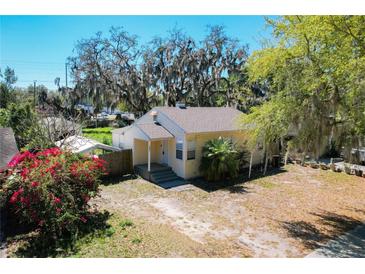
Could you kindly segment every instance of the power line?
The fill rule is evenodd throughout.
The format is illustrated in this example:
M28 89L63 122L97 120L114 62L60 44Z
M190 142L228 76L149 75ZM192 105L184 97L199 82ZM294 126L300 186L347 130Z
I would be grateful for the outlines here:
M5 59L1 59L0 63L7 62L15 63L26 64L43 64L47 65L51 64L64 65L64 63L58 62L48 62L32 61L23 61L19 60Z
M33 92L34 98L33 97L34 103L34 108L36 108L36 82L38 81L34 80Z
M37 82L52 83L54 83L54 81L48 80L37 80ZM18 80L15 82L21 82L25 83L29 82L33 82L33 80Z
M64 73L62 68L58 69L54 68L55 69L43 68L39 68L29 67L23 68L25 67L20 67L14 66L13 69L17 71L31 71L43 73L43 72L45 73L49 72L50 74L59 73Z

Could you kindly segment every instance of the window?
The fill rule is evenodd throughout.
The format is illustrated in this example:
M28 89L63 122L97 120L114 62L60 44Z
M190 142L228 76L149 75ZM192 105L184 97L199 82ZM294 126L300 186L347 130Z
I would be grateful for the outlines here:
M191 160L195 159L195 141L188 141L187 146L188 149L187 154L187 160Z
M176 159L181 159L182 161L183 157L183 142L179 140L177 140L176 145Z

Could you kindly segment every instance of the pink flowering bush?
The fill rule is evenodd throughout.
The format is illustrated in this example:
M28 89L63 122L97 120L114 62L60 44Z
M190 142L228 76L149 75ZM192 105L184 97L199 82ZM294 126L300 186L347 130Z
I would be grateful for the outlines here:
M37 228L42 232L52 235L56 237L65 232L75 233L79 225L88 222L89 204L89 200L97 195L99 190L99 179L101 175L105 174L104 161L96 157L92 158L75 154L55 148L50 148L41 151L35 152L26 151L15 156L8 164L8 168L0 172L0 200L3 206L7 207L9 214L15 217L21 222Z

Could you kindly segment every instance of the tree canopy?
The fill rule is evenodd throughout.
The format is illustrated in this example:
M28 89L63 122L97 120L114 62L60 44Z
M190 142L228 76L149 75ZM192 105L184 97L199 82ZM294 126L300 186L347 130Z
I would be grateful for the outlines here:
M247 124L254 123L257 127L252 132L256 140L260 139L268 142L282 138L295 128L296 133L293 142L297 149L306 153L312 152L313 157L318 158L325 144L334 143L340 147L350 148L355 146L364 145L365 127L365 16L285 16L274 19L268 19L267 23L273 28L273 41L271 45L261 50L254 52L248 61L249 82L260 83L269 87L270 100L258 107L252 109L251 113L243 117L243 122Z
M182 31L177 29L172 30L166 38L156 37L149 43L145 45L139 45L137 37L130 34L121 28L111 28L108 36L98 33L92 38L81 40L77 43L75 56L69 58L76 87L73 91L74 96L79 99L87 96L92 99L97 108L104 104L112 107L123 101L131 111L144 113L156 105L174 106L178 102L184 102L192 106L214 106L223 105L241 108L245 106L243 102L245 98L240 95L242 91L252 94L251 98L255 98L250 87L246 88L247 74L243 71L247 58L247 46L243 45L236 39L228 37L222 26L211 26L202 42L197 42Z
M0 79L2 79L2 81L0 81L0 108L6 108L8 104L12 101L11 94L12 89L13 91L13 85L17 80L14 70L9 67L6 67L3 74L0 69Z

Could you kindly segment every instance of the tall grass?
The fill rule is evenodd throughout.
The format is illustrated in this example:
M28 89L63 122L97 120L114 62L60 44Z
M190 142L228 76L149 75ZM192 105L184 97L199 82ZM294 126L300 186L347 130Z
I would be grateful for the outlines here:
M111 134L112 127L103 127L99 128L85 128L82 130L83 134L86 138L89 138L97 141L107 145L112 145L112 132Z

